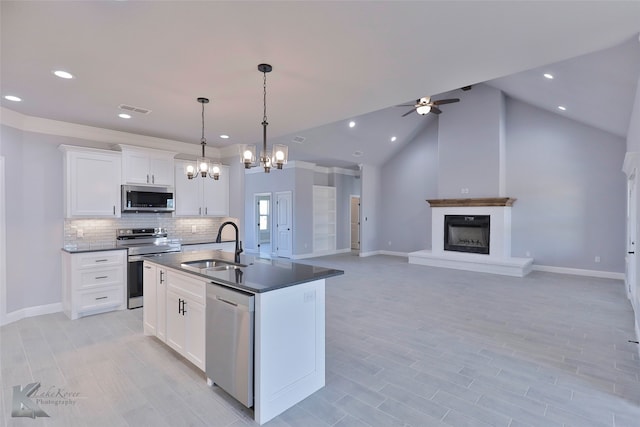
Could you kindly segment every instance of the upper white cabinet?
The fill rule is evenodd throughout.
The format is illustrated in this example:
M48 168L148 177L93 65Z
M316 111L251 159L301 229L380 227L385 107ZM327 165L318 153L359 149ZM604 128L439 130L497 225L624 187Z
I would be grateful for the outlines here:
M112 151L63 145L59 147L64 153L64 180L65 218L109 217L120 217L120 186L121 164L121 153Z
M174 186L174 179L173 168L175 152L120 145L122 152L122 184L140 184L159 185Z
M222 165L219 180L214 180L208 177L204 178L200 177L196 177L190 180L186 177L185 168L191 162L175 160L175 216L229 216L229 167Z
M331 253L336 250L336 187L321 186L313 185L313 254Z

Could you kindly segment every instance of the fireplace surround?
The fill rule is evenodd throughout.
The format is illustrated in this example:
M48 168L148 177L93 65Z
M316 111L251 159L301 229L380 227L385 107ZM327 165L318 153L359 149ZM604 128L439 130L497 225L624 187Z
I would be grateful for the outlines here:
M432 244L430 249L413 252L409 254L409 263L514 276L523 277L531 271L533 259L511 257L511 208L516 198L497 198L439 199L427 200L431 207L431 226ZM487 249L471 251L467 250L463 252L445 246L446 233L445 228L445 217L459 217L487 217L489 223L487 239ZM472 246L480 246L483 242L477 243L479 233L473 232L462 236L462 240L472 240Z

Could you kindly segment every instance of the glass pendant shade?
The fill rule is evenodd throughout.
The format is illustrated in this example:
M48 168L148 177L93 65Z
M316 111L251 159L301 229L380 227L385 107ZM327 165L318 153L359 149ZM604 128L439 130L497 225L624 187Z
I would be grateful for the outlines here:
M206 177L209 172L211 168L211 167L207 158L201 157L202 158L198 158L197 162L198 168L198 172L202 177Z
M195 166L192 164L188 164L185 168L185 173L188 179L193 179L196 175L196 166Z
M215 163L213 164L212 164L209 172L209 176L215 180L219 180L220 175L221 167L219 163Z
M286 145L278 144L273 144L273 151L271 159L272 159L272 163L276 164L277 169L282 169L283 165L287 163L288 155L288 148Z
M424 105L416 108L416 112L421 115L425 115L429 113L431 109L432 108L428 105Z
M256 149L255 145L249 145L242 148L242 154L241 159L244 164L245 168L248 169L252 167L256 160Z

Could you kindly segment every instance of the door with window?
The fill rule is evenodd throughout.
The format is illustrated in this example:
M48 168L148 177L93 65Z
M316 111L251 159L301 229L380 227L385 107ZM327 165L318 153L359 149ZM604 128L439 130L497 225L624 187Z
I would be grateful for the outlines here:
M272 221L271 206L271 193L261 193L255 195L256 236L256 245L261 257L270 257L272 252L271 241L271 233L272 229L271 225Z
M292 192L290 191L276 193L276 253L278 257L292 258L292 231L293 227L292 220Z

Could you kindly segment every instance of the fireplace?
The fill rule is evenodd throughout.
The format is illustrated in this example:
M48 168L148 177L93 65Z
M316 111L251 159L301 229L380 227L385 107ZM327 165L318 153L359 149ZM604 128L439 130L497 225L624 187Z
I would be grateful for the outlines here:
M444 215L444 250L482 254L489 254L490 242L490 215Z

